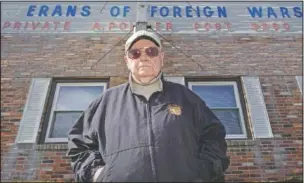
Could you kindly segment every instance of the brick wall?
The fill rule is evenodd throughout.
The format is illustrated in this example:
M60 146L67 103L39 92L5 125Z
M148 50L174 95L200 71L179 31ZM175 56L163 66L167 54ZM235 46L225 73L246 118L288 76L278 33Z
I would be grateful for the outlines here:
M166 38L192 58L203 66L203 71L192 61L163 40L165 52L165 64L164 73L170 75L195 76L232 76L259 75L263 93L274 136L274 139L251 140L228 140L229 148L228 152L231 157L231 165L226 173L226 179L232 181L246 181L279 180L285 179L291 176L302 176L302 127L303 123L302 98L294 76L302 74L302 37L293 36L287 37L270 37L244 36L240 35L212 37L205 35L194 36L166 35ZM123 59L124 49L124 41L114 48L102 61L98 59L125 35L106 34L102 35L92 34L66 34L62 35L24 34L6 34L1 36L1 161L1 169L10 168L17 169L13 175L14 179L25 179L29 177L27 160L36 159L31 163L35 163L36 179L41 180L72 180L72 173L69 162L65 156L66 144L26 146L17 148L13 145L22 115L23 108L26 101L31 77L87 77L91 78L102 77L110 77L110 88L127 81L128 72Z

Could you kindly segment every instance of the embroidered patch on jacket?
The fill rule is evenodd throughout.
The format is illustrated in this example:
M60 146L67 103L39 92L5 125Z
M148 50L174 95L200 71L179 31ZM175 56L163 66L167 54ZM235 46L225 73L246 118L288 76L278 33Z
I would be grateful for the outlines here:
M170 113L176 115L181 115L182 111L181 107L177 105L173 104L169 104L168 107Z

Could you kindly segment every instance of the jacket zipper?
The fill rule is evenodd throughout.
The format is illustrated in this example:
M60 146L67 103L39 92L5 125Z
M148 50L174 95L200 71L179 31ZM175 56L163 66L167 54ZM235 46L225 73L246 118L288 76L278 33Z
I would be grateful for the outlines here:
M154 177L154 181L157 182L157 178L156 173L155 163L154 150L153 151L154 144L153 133L152 126L151 113L149 105L149 101L148 100L146 104L147 118L149 134L149 141L150 145L149 148L151 160L151 164L152 172Z

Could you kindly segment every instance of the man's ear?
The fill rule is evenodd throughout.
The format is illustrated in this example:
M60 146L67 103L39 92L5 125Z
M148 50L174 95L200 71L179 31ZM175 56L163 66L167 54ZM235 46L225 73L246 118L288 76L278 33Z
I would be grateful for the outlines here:
M124 56L125 63L128 69L129 70L130 70L129 65L128 59L127 56Z

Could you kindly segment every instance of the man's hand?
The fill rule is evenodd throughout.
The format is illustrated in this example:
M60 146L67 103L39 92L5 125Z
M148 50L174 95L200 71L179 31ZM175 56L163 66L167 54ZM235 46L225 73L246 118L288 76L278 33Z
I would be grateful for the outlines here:
M104 167L102 167L98 169L95 173L93 177L93 182L96 182L98 178L102 172L102 171Z

